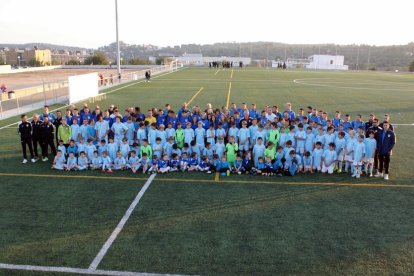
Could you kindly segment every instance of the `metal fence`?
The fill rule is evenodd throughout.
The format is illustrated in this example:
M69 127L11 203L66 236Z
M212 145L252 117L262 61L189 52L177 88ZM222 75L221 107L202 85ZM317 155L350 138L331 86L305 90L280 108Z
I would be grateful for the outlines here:
M37 109L41 108L45 105L51 105L60 103L65 104L69 104L69 95L68 80L61 80L63 81L45 82L42 85L16 90L11 94L3 93L0 103L0 119L5 119L11 117ZM118 76L108 76L102 79L98 78L97 83L98 81L99 90L102 90L129 82L141 80L145 78L145 72L150 70L152 76L176 70L178 68L176 63L171 63L171 64L132 72L122 73L120 80Z

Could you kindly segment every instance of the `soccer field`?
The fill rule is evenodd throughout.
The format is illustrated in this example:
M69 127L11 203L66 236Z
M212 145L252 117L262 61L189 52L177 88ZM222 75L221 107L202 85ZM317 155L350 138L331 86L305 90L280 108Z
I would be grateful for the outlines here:
M98 103L103 109L113 103L122 110L128 106L140 106L142 111L154 107L160 108L169 102L176 111L184 101L203 107L208 103L220 108L235 103L256 103L259 110L266 105L283 107L286 102L291 102L296 113L300 107L314 106L328 112L330 119L336 110L354 115L361 113L365 120L371 112L381 118L387 112L396 128L397 142L391 159L390 180L363 177L356 179L344 174L325 175L315 174L304 174L291 177L269 177L241 175L222 176L198 173L171 173L167 175L157 175L148 181L148 175L134 175L130 171L105 174L98 172L58 172L50 170L50 164L39 162L35 164L21 164L21 151L16 125L7 126L19 120L15 117L0 122L0 260L0 275L69 275L63 274L132 275L140 273L207 275L276 275L280 274L317 275L355 274L362 275L414 274L414 173L412 168L414 152L414 74L375 72L280 71L269 69L237 68L231 69L185 68L176 72L154 77L152 83L136 82L101 92L105 94ZM125 220L121 228L116 225Z

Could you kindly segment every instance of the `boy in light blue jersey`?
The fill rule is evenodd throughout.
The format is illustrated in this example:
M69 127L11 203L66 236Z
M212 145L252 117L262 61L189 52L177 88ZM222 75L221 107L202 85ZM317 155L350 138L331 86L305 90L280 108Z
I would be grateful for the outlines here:
M321 172L324 173L332 174L334 170L335 166L335 163L337 159L335 148L335 144L332 142L331 142L328 147L328 149L323 152L322 159L322 168Z
M223 177L230 174L230 165L225 155L223 155L221 159L221 161L219 165L219 171Z
M86 145L87 145L85 142L84 138L82 137L81 136L80 141L77 145L78 153L78 157L80 154L80 152L84 151L85 153L86 149Z
M88 139L88 130L89 124L88 126L88 121L89 120L85 119L84 118L83 123L79 128L79 137L84 139L86 142Z
M364 135L359 135L358 138L358 142L355 144L353 149L354 153L353 164L355 168L355 171L352 177L360 178L364 157L365 157L366 149L364 142Z
M267 134L265 130L264 129L262 124L259 124L258 127L258 129L254 135L254 139L256 144L259 137L262 138L262 143L265 144L266 144L267 140L266 141L267 135Z
M216 137L225 137L227 136L226 131L223 127L223 126L222 122L219 122L218 127L216 131Z
M235 123L232 123L230 129L229 127L227 139L230 140L230 137L233 136L234 138L234 143L238 143L238 137L239 129L237 128Z
M89 162L84 151L82 151L81 153L80 151L80 156L78 157L76 170L80 171L83 170L87 170L89 165Z
M148 141L149 145L153 146L156 142L157 134L156 123L152 123L150 126L150 128L148 130Z
M102 158L98 155L98 151L96 150L95 150L92 157L90 166L91 170L101 170L102 168Z
M308 173L307 172L313 173L312 166L312 157L310 151L306 151L303 158L304 173Z
M161 140L161 145L164 146L167 141L168 137L167 138L167 133L166 133L164 124L160 124L162 125L159 125L159 129L156 132L156 138L158 138L158 136Z
M120 144L125 136L125 134L128 129L121 121L121 116L117 116L116 119L115 123L112 125L111 129L114 134L114 141L116 144Z
M147 153L142 153L142 157L141 157L139 162L140 162L142 169L142 173L145 174L148 172L149 167L151 163L151 159L149 159Z
M65 170L66 160L64 156L60 150L58 150L53 162L51 169L58 170Z
M194 138L195 136L194 130L191 128L191 124L192 123L188 122L185 129L184 130L184 143L187 143L189 145Z
M63 156L66 157L67 155L67 151L65 146L63 140L59 140L59 144L57 148L57 149L61 151Z
M73 122L71 126L71 139L75 141L75 142L79 142L80 140L80 127L76 118L74 118L72 122Z
M253 152L254 166L257 167L258 165L259 158L262 157L263 159L265 150L266 149L263 143L263 141L262 137L258 137L257 142L254 146L253 148Z
M70 151L69 156L67 160L66 167L65 166L67 172L68 171L72 171L76 170L77 164L77 158L76 158L74 153Z
M125 137L126 138L123 138L122 142L119 147L119 151L121 152L123 157L126 159L127 159L129 153L131 149L131 148L128 142L130 141Z
M153 155L162 156L163 150L163 148L161 143L161 139L162 138L158 137L157 136L155 144L152 145L152 151Z
M350 166L352 175L354 172L353 158L354 152L353 153L354 147L354 146L357 142L357 140L355 136L355 131L353 130L352 129L349 133L349 137L346 141L345 147L344 150L344 161L346 162L345 165L345 173L347 173L349 169Z
M127 129L126 130L125 134L125 138L127 138L127 141L129 145L132 145L134 142L135 129L135 125L133 121L131 116L129 116L124 124Z
M250 136L249 146L251 151L256 143L255 135L259 128L257 124L257 117L253 117L252 122L252 124L248 127ZM252 114L248 115L251 116L251 115Z
M252 169L253 174L256 175L262 175L264 168L264 159L263 157L259 157L257 166L256 166L253 168Z
M330 127L327 128L327 131L325 135L323 136L325 137L324 142L324 150L328 150L329 149L329 145L330 143L334 143L336 137L334 133L334 128L330 126Z
M196 144L199 148L201 150L205 149L204 148L204 140L206 136L206 131L203 127L203 124L200 120L198 123L198 127L195 129L194 134L196 139L195 140Z
M295 128L294 126L290 126L289 129L289 131L286 136L286 141L289 141L289 139L292 143L292 147L295 148L296 146L295 132Z
M309 151L310 153L314 151L313 150L315 145L315 136L312 131L312 127L308 126L307 129L306 137L305 142L305 152L308 151Z
M138 171L141 166L140 160L139 159L137 155L136 156L136 151L132 150L130 153L130 157L128 159L126 166L126 168L131 169L132 172L135 173Z
M344 150L346 145L345 134L344 132L339 132L337 137L335 140L335 148L337 155L338 168L337 172L340 173L342 172L344 158L345 152Z
M208 142L206 142L206 146L203 151L202 155L207 157L209 161L212 161L213 159L214 151L211 144Z
M317 143L316 141L314 152L313 150L312 157L313 171L318 172L320 172L322 168L322 159L323 153L322 144L319 140Z
M112 159L110 160L114 160L116 156L116 152L118 151L118 146L115 142L114 144L114 139L111 137L109 137L107 147L108 156Z
M220 160L221 158L224 154L226 150L225 144L224 143L224 139L223 137L219 137L218 142L214 147L214 153L218 155L219 157Z
M242 123L242 127L239 131L238 134L239 142L238 147L241 156L243 155L244 151L248 151L250 147L249 148L250 135L250 131L247 127L247 123L248 122L244 121Z
M369 137L364 139L366 153L365 154L364 161L365 167L365 171L369 177L373 177L373 169L375 153L377 145L377 142L375 138L375 132L373 131L369 131L368 133Z
M69 145L67 149L67 155L70 155L68 154L73 153L75 157L76 157L78 153L78 149L76 144L74 140L70 140Z
M171 155L176 154L180 157L182 154L181 150L179 149L177 144L175 142L172 147Z
M112 161L110 157L109 158L108 153L107 151L103 151L102 154L102 170L103 172L107 172L111 173L112 171Z
M174 143L174 137L172 136L168 138L168 142L164 144L163 149L163 153L168 155L169 159L171 157Z
M143 140L146 139L147 139L146 128L145 130L145 125L144 123L140 123L139 125L139 129L137 131L136 136L140 143L141 146L143 144Z
M214 126L212 123L209 127L209 128L206 132L206 142L211 144L213 147L215 144L215 142L216 132L214 128Z
M171 122L170 121L167 125L167 129L165 130L166 134L167 139L168 138L171 137L175 137L175 132L176 134L175 130L172 125L174 124Z
M97 141L105 140L106 141L108 137L109 129L109 123L103 119L102 115L99 115L97 118L97 122L96 122L94 127L95 127Z
M191 154L196 153L197 158L199 158L200 155L201 157L201 153L200 146L195 142L197 141L193 141L191 142L191 146L190 148Z
M87 142L87 144L84 150L88 159L88 160L92 160L92 159L94 155L94 153L97 149L95 145L94 146L93 141L92 139L88 139Z
M307 135L307 134L303 128L303 124L299 122L298 126L298 130L295 134L296 144L296 151L299 155L303 155L305 151L305 146Z
M114 160L112 167L115 170L124 170L126 167L126 160L123 156L121 151L118 151L115 159Z
M280 132L279 145L283 147L284 149L287 141L287 137L286 128L283 126L280 127Z
M318 131L315 137L315 143L317 142L321 142L322 149L323 147L324 149L325 141L325 134L322 126L318 126Z

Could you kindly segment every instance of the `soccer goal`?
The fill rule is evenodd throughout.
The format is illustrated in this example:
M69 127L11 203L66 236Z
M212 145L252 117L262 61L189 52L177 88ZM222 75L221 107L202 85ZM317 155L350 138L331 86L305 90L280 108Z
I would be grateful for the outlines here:
M96 97L99 93L98 82L98 73L91 73L87 74L72 76L68 78L69 94L69 105L92 97Z

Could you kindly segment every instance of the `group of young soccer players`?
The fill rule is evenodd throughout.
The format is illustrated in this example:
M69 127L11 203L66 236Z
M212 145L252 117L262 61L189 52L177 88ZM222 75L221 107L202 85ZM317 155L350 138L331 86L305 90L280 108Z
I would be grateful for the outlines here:
M210 104L203 113L198 106L189 111L185 102L176 114L168 104L165 110L150 109L147 116L132 108L126 109L125 116L121 116L117 110L106 111L107 116L97 113L96 119L84 120L82 124L91 125L94 130L85 132L79 131L78 119L70 117L70 111L64 121L70 121L71 133L69 144L60 139L52 170L101 170L107 172L130 169L134 173L164 173L182 171L218 172L223 175L236 174L246 174L272 176L294 175L298 173L310 173L319 172L331 174L335 172L342 173L349 173L354 177L359 178L363 172L372 177L377 152L378 126L372 127L373 114L367 123L362 121L362 116L358 115L351 122L349 114L343 120L338 110L333 119L328 119L326 112L319 112L310 107L306 116L304 109L300 109L298 115L293 112L290 103L285 104L285 112L279 112L277 106L265 107L262 112L258 112L254 103L250 109L243 103L239 109L234 103L229 110L225 108L213 110Z

